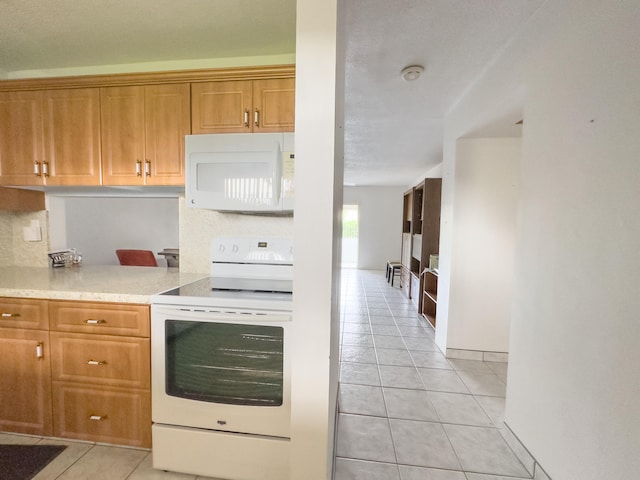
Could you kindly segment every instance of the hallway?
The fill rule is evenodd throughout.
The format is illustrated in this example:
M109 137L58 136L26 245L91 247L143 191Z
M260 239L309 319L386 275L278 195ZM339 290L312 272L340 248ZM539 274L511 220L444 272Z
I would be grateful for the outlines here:
M335 480L506 480L518 478L532 478L531 467L525 468L502 435L506 384L507 363L487 362L445 358L434 342L434 331L425 321L417 317L415 306L406 298L401 290L388 284L383 272L344 269L342 275L341 355L339 411L335 469Z

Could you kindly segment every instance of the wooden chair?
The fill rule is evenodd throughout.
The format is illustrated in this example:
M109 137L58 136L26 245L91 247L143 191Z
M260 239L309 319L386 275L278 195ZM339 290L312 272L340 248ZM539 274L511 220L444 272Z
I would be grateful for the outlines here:
M400 262L388 261L386 268L386 275L387 281L391 283L392 287L394 283L394 278L399 275L401 275L402 264Z
M115 251L121 265L132 266L150 266L157 267L158 265L155 257L152 251L148 250L120 249Z

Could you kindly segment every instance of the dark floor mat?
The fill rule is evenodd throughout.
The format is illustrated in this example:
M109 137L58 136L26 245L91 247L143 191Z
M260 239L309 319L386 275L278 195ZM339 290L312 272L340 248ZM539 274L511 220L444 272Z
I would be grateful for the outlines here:
M0 444L0 478L4 480L30 480L66 448L65 446L49 445L28 445Z

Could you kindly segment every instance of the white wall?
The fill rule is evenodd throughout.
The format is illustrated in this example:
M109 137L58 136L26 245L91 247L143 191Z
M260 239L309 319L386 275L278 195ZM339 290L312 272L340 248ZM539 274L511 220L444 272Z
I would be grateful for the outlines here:
M138 249L151 250L156 253L166 248L178 248L178 198L148 198L92 197L53 197L48 199L51 227L51 249L76 248L83 256L84 264L111 265L119 265L115 249ZM156 255L159 265L166 265L164 257Z
M340 254L343 160L341 94L343 90L343 62L337 58L337 52L344 51L340 38L336 38L339 19L345 18L338 1L297 0L296 81L296 200L294 220L295 263L294 268L294 304L291 433L291 480L329 480L332 474L334 435L338 380L338 348L340 281Z
M640 416L638 410L640 344L640 297L636 291L640 280L640 218L637 207L640 203L640 135L640 50L640 4L636 1L565 0L547 2L446 118L443 175L443 223L441 253L442 277L451 278L451 246L456 219L455 208L456 139L471 131L519 97L524 114L521 198L518 222L513 313L505 421L554 480L636 479L640 468ZM442 327L437 333L439 345L450 329L447 312L443 312ZM439 290L439 299L450 292Z
M359 211L358 269L383 270L388 260L400 260L402 241L403 196L405 189L401 187L344 187L344 204L358 205Z
M455 219L453 234L447 348L499 352L508 352L514 270L514 258L517 209L519 197L521 142L519 138L459 139L456 146L456 159L454 205Z

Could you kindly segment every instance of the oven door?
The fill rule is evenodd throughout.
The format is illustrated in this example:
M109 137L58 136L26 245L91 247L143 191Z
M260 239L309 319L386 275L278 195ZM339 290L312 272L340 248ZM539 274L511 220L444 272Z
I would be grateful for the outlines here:
M290 429L290 339L291 312L271 312L242 310L230 311L217 311L213 308L188 307L164 305L152 305L152 416L154 423L159 424L281 437L288 438Z

